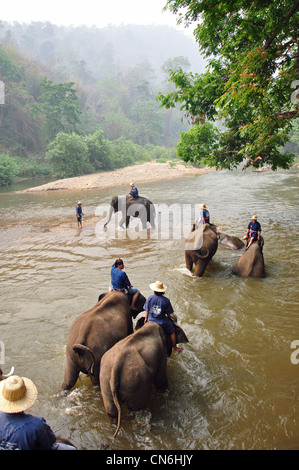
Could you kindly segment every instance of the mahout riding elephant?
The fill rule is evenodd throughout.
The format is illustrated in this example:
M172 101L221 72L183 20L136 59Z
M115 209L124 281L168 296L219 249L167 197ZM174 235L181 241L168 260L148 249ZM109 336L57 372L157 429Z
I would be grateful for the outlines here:
M185 256L186 268L192 272L193 264L195 265L194 276L202 277L208 264L215 254L218 248L218 227L213 224L193 224L191 231L185 241Z
M121 407L122 403L126 404L129 410L138 410L144 408L147 403L151 384L154 383L158 389L165 390L168 385L166 369L167 357L170 356L172 349L170 337L161 326L156 323L150 321L144 324L144 316L137 321L135 332L116 344L103 355L101 363L100 378L100 387L105 409L109 417L114 418L118 417L118 425L113 437L116 437L120 427L121 417ZM175 323L175 327L177 338L177 343L188 342L188 339L181 327Z
M14 374L14 367L11 367L11 369L9 373L5 374L3 372L1 368L0 369L0 381L5 379Z
M245 245L243 241L237 237L236 236L232 236L225 234L219 233L219 238L218 243L227 247L234 250L238 250L244 248Z
M67 390L73 387L76 382L80 372L89 375L93 384L98 386L99 378L100 362L103 354L117 342L133 332L133 326L131 310L127 295L121 292L113 291L103 296L96 305L82 314L73 322L67 341L64 379L61 388Z
M147 222L150 223L152 228L155 228L155 208L153 204L150 200L145 197L140 196L137 198L132 199L128 196L114 196L111 201L111 205L109 213L108 220L104 225L104 229L110 221L113 213L121 212L122 216L119 225L124 228L124 222L126 227L129 225L130 217L139 217L141 221L143 229L147 229Z
M263 249L264 241L262 236L259 241L257 240L252 243L252 244L232 267L233 274L243 277L252 277L261 278L265 277L265 270L263 253Z

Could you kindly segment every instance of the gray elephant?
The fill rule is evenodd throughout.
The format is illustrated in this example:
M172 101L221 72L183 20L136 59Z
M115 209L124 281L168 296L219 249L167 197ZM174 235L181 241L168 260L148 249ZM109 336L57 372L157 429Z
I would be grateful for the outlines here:
M232 236L225 234L219 233L219 239L218 243L229 248L234 250L238 250L244 248L245 245L243 241L237 237L236 236Z
M111 219L113 213L121 212L122 216L119 224L122 228L125 222L125 226L128 227L131 215L133 217L139 217L141 221L143 229L147 229L147 222L149 222L152 228L155 228L155 208L152 202L148 199L144 197L140 196L137 198L132 199L128 196L114 196L111 201L111 205L107 222L104 224L104 228L106 228Z
M262 236L259 243L258 239L254 242L252 244L232 267L233 274L243 277L252 277L261 278L265 277L265 270L263 253L263 249L264 241Z
M140 313L144 310L143 307L145 303L146 299L140 292L139 295L136 301L135 302L135 310L131 309L131 314L133 319L135 319L139 313ZM129 304L131 307L133 294L131 294L127 293L126 295L128 299L129 303ZM107 295L107 291L106 293L102 293L98 298L98 301L100 301L103 297Z
M185 241L185 256L186 268L191 272L193 268L193 264L195 265L194 276L202 277L207 266L215 254L218 248L218 227L213 224L198 224L200 225L193 224L192 229Z
M67 390L73 387L76 382L80 372L89 375L93 384L98 386L99 378L100 362L103 354L117 342L133 332L133 326L131 310L127 295L120 292L113 291L103 296L96 305L79 316L72 325L67 341L64 379L61 385L61 390Z
M103 355L101 363L100 378L100 387L105 409L109 417L114 418L118 417L118 424L113 439L117 434L119 430L121 419L121 407L122 403L126 404L129 410L138 410L144 408L147 403L149 395L150 386L153 382L158 389L165 390L168 384L166 369L167 358L171 353L172 349L170 337L160 325L151 321L144 324L144 318L140 318L137 323L135 332L119 342ZM187 337L181 327L175 323L175 327L177 338L177 343L188 342Z

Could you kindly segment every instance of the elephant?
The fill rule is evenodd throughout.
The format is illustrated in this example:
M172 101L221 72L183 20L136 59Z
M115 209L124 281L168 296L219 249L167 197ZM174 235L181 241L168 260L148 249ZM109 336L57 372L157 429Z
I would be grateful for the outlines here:
M61 385L61 390L67 390L73 387L76 382L80 372L82 372L90 376L92 382L95 386L99 384L99 376L100 364L103 354L117 342L133 332L133 326L131 310L127 295L121 292L113 291L103 296L96 305L79 316L73 323L67 340L64 379Z
M146 299L140 292L139 296L135 302L135 310L131 309L131 314L133 319L135 319L139 313L140 313L143 311L143 307L146 301ZM126 294L128 298L129 304L130 306L132 303L132 299L133 295L131 294ZM99 295L98 300L99 302L106 294L107 296L107 292Z
M11 369L9 373L8 374L4 374L1 368L0 369L0 381L5 379L14 374L14 367L11 367Z
M193 224L191 231L185 241L185 256L186 268L191 272L194 264L195 264L194 276L202 277L208 264L215 254L218 248L218 227L213 224Z
M106 413L111 418L118 418L117 428L114 434L113 438L115 438L119 430L121 421L121 404L125 403L130 411L134 411L139 410L145 407L147 403L149 395L150 386L153 382L157 388L165 391L168 385L166 369L167 357L170 356L172 350L170 338L163 328L156 323L150 321L144 324L144 316L137 321L135 332L116 344L103 355L101 363L100 378L100 388ZM183 330L180 326L174 323L177 337L177 343L188 342L188 339Z
M152 202L148 199L144 197L140 196L131 200L129 196L114 196L111 201L110 211L109 212L108 221L104 224L104 228L106 228L111 219L113 213L120 211L122 213L122 217L119 223L120 227L124 227L124 222L127 228L130 220L130 216L139 217L141 221L143 229L147 229L147 222L149 222L152 228L155 228L155 208Z
M252 277L261 278L265 277L265 270L263 252L264 239L261 236L260 242L257 240L252 243L252 244L232 267L233 274L243 277Z
M242 240L235 236L232 236L225 234L220 233L219 235L219 239L218 243L227 247L234 250L238 250L244 248L245 245Z

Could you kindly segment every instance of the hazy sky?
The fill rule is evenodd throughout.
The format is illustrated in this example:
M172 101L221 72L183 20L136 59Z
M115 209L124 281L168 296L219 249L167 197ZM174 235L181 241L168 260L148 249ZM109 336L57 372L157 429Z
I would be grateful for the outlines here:
M131 24L146 25L150 24L165 25L176 27L176 16L170 12L162 12L162 8L166 5L166 0L63 0L1 0L0 20L10 22L14 21L28 23L32 21L47 21L59 25L82 25L103 27L109 25ZM191 29L185 29L181 26L179 29L184 31L188 36L192 34Z

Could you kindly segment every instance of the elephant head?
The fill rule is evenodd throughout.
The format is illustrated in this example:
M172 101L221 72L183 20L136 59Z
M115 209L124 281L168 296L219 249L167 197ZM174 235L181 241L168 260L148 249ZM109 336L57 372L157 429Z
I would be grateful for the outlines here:
M174 324L176 336L176 342L177 344L184 343L188 343L189 341L184 331L177 323L177 318L175 314L171 314L170 317ZM172 345L170 337L170 335L164 330L167 351L167 355L170 356L172 352ZM139 329L144 326L144 322L145 318L144 315L137 320L135 327L135 332Z
M191 272L194 264L195 264L195 268L194 275L200 277L203 275L208 264L216 252L218 247L218 236L219 232L217 226L213 224L194 224L185 242L185 256L186 268Z
M245 277L252 277L261 278L265 277L265 270L263 252L264 241L262 236L260 242L256 241L252 243L252 244L232 267L232 273L238 276Z

